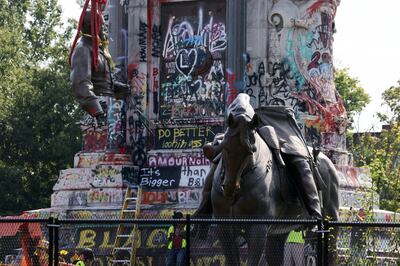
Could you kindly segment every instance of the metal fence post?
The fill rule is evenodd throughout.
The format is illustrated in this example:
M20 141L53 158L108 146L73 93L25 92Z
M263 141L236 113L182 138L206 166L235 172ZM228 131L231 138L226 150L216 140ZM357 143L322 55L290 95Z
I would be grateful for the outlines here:
M322 259L323 253L323 238L322 240L323 234L323 221L320 219L318 219L317 222L317 229L318 227L317 236L317 265L322 266L323 264L323 257Z
M59 233L59 222L58 218L50 217L49 216L48 225L47 223L49 239L48 260L48 265L51 266L58 266L59 262Z
M54 217L49 217L48 223L47 225L48 229L49 241L48 258L48 264L49 266L53 266L54 258L53 260L54 248L54 237L53 233L54 227L53 228L54 222Z
M191 244L190 239L190 214L187 214L186 217L186 265L189 266L190 266L190 248Z
M324 253L323 255L325 264L328 265L329 263L329 238L330 236L329 221L324 221L324 225L323 223L324 229Z
M55 218L54 223L54 258L54 265L57 266L59 265L59 230L60 224L58 218Z

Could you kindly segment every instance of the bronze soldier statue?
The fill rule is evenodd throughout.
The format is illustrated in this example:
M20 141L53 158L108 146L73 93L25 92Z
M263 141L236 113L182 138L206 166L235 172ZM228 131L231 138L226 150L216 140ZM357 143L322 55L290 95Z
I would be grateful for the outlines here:
M104 123L106 117L107 109L106 104L100 101L99 96L106 96L121 99L128 95L130 90L128 85L114 79L112 74L113 66L111 56L108 50L108 45L107 28L102 14L97 10L93 11L88 9L83 12L78 29L77 37L75 40L70 53L70 60L71 72L70 76L73 94L83 110L96 119L98 123Z

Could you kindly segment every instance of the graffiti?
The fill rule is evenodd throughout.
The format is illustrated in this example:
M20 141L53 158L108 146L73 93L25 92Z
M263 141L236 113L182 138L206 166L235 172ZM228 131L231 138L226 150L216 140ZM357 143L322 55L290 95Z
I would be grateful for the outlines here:
M123 149L125 145L125 114L123 106L124 106L124 100L115 100L110 98L109 108L107 116L108 124L108 149Z
M161 53L162 38L161 33L161 26L153 25L152 30L152 56L157 58L160 57Z
M107 257L111 254L114 247L118 226L117 224L103 225L98 224L90 226L77 226L61 229L61 234L65 235L59 245L64 249L70 251L71 257L74 253L74 251L88 248L92 249L97 260L95 265L107 265ZM136 261L135 265L144 265L148 266L155 265L165 265L165 258L166 246L168 242L167 235L167 230L170 225L151 225L149 226L140 226L135 238L127 237L120 240L121 247L130 248L134 245L136 248ZM194 238L191 238L191 244L190 265L196 266L213 265L225 265L225 257L222 252L219 242L216 237L216 228L212 227L210 229L209 236L206 241L198 241ZM247 265L247 248L243 247L240 251L240 255L241 265ZM131 225L126 225L121 233L123 235L133 235L133 229Z
M148 188L176 188L179 186L180 172L181 171L180 167L170 167L166 168L140 168L140 186Z
M349 166L341 165L336 165L336 169L337 169L340 177L341 177L340 181L342 182L341 185L343 187L357 188L361 187L363 188L367 188L372 186L371 176L370 172L368 168L361 168Z
M176 63L176 67L180 73L181 73L187 77L189 77L192 73L196 64L198 55L196 49L193 48L189 50L189 51L185 49L180 50L177 55Z
M136 165L140 166L145 165L145 164L147 160L146 147L145 140L145 136L142 135L145 133L142 133L144 129L141 129L143 130L139 132L139 135L138 139L135 144L134 149L133 147L132 158L133 162L136 162ZM143 127L142 123L139 122L139 121L137 122L141 124L141 127Z
M349 165L350 160L350 156L349 153L340 151L331 150L327 150L323 152L329 157L333 164L338 165Z
M140 186L149 189L167 188L190 187L195 187L202 188L209 170L209 166L168 166L166 167L154 167L146 168L144 167L140 169Z
M54 186L53 189L55 191L67 189L86 189L90 188L89 182L90 183L93 179L91 173L91 169L89 168L73 168L71 169L61 170L60 173L58 180Z
M295 42L294 38L296 37L295 34L296 36L294 29L290 29L292 30L288 30L286 38L285 47L285 55L284 63L287 64L290 70L292 77L295 82L295 87L297 91L301 91L303 86L305 83L305 79L297 65L295 55L295 49L298 48L294 46Z
M339 134L335 132L331 132L329 133L321 133L321 141L322 145L326 148L333 149L345 150L346 148L346 136L344 135L339 135Z
M148 27L146 23L141 21L140 20L139 33L139 38L140 56L140 62L147 62L147 33Z
M65 225L60 228L59 236L59 240L58 240L61 245L60 244L60 249L67 248L68 248L69 244L74 242L75 230L74 226L69 225Z
M51 199L51 206L53 207L76 206L87 206L87 201L88 203L87 196L87 192L85 191L56 191L52 194Z
M265 88L265 95L260 89L259 96L259 101L265 97L265 105L286 105L291 106L294 110L298 111L301 106L299 104L299 100L293 92L293 88L295 88L295 83L292 82L292 78L290 68L286 63L273 63L268 66L269 81Z
M248 62L246 66L246 75L245 77L247 93L250 97L250 102L254 108L265 105L266 98L265 94L266 82L266 70L264 60L258 63L258 68L256 69L252 66L257 63Z
M258 105L284 105L292 107L298 113L308 113L317 117L312 124L314 129L305 132L315 135L306 137L313 141L320 137L319 132L342 132L345 119L345 111L336 91L333 77L332 46L333 23L337 3L331 3L320 1L316 5L314 1L305 1L295 4L290 1L277 1L273 6L269 14L270 31L269 36L269 49L264 58L268 58L266 86L256 84L257 75L249 75L247 85L252 87L248 91L249 95L254 94L259 97ZM256 62L263 58L252 59Z
M93 175L100 177L106 177L115 176L119 174L120 174L120 169L117 168L117 167L110 165L109 166L97 165L95 169L91 170L93 171Z
M121 203L123 199L123 193L122 189L110 188L98 188L100 189L94 188L96 189L90 189L88 193L87 194L87 200L88 204L110 204L115 203L113 204Z
M152 0L148 2L148 22L152 27L150 37L149 43L151 43L151 56L152 54L149 70L151 74L149 81L148 106L148 119L158 119L159 105L160 76L160 60L162 52L162 41L163 39L160 22L160 2Z
M101 164L105 164L122 165L130 165L132 164L131 160L131 156L129 154L113 153L107 152L109 153L102 154L100 161Z
M225 55L227 35L224 22L225 18L224 10L222 1L215 1L206 5L209 10L208 14L203 14L203 8L197 3L170 3L161 5L163 10L161 19L161 24L169 27L162 28L163 44L160 73L161 81L159 111L160 118L167 120L171 119L222 116L224 111L224 89L225 81L223 67ZM191 8L198 10L198 16L193 15L187 16L187 10Z
M178 166L192 166L209 165L210 163L208 159L202 154L186 154L178 155L180 154L162 155L157 154L155 155L150 155L152 154L148 155L148 165L151 167L160 167L171 166L169 167Z
M97 265L108 265L107 258L113 249L117 231L117 225L107 226L96 225L91 227L82 227L68 228L68 232L60 234L65 234L64 241L60 242L60 247L71 252L71 256L77 250L89 248L94 251ZM163 227L158 226L149 228L147 227L141 228L134 243L137 248L136 259L135 265L163 265L165 262L165 248L167 244L167 226ZM225 258L222 254L219 244L215 238L216 234L211 232L211 237L205 242L197 243L193 240L192 244L195 248L191 251L190 264L195 266L212 265L225 265ZM122 240L121 247L131 247L134 240L130 237ZM244 266L246 263L246 255L245 250L241 250L241 261ZM129 235L132 233L132 227L127 226L122 234Z
M122 187L122 178L118 178L121 179L117 181L117 179L113 176L94 176L93 181L93 186L98 187L114 187L118 185Z
M158 68L153 68L153 90L156 90L156 92L159 86L159 82L158 78L159 76L159 72Z
M121 174L123 181L128 183L129 184L133 185L137 185L140 183L139 178L139 168L137 167L123 167L121 170Z
M166 118L190 118L206 116L221 116L224 110L223 99L223 87L225 83L223 80L217 81L210 80L199 76L196 80L190 80L190 81L181 75L176 77L172 82L162 82L160 95L161 99L160 107L161 115ZM222 66L217 63L218 70ZM216 69L215 67L211 69Z
M137 64L130 64L128 67L128 78L131 82L130 83L132 91L132 93L138 96L142 94L144 94L146 85L146 78L147 80L146 74L142 73L139 73L138 66Z
M168 26L168 31L167 31L164 43L163 56L166 58L175 57L177 49L190 46L199 46L206 47L211 52L223 51L226 49L227 37L225 29L225 24L222 22L214 22L214 15L210 15L209 19L210 20L203 25L204 16L202 7L198 9L198 21L189 21L183 20L179 22L179 18L173 17L169 19ZM198 25L197 31L192 25Z
M222 132L222 128L218 126L201 126L195 127L191 127L171 128L157 128L155 134L155 147L158 149L197 149L202 148L203 145L213 140L217 132Z
M103 155L103 153L79 153L74 156L74 167L81 168L88 168L92 167L97 164L98 164L101 159L101 158Z
M95 169L89 168L73 168L60 171L60 176L58 180L53 189L56 191L63 190L68 190L89 189L94 187L98 188L109 187L116 188L120 188L123 186L123 182L133 183L133 181L137 175L137 170L133 167L125 167L121 165L97 165ZM137 180L134 184L138 184Z
M176 190L152 191L143 191L142 204L153 205L183 205L187 206L191 204L197 207L200 202L201 189L180 189Z
M315 45L314 49L320 49L329 48L329 50L332 46L332 36L333 32L332 25L332 19L329 15L325 13L321 13L321 24L315 27L314 31L315 33L318 37L311 42L310 41L310 45Z
M94 211L82 210L67 210L66 217L68 219L106 219L112 217L119 217L120 213L120 210L114 210L110 209L100 210L100 209L93 212Z
M95 128L97 129L92 128L85 130L82 134L83 143L82 152L89 152L104 151L107 145L108 139L108 134L106 126L101 128Z
M182 172L179 185L181 187L203 187L205 182L205 179L209 171L209 166L183 166L181 172L182 170Z
M236 81L236 77L235 73L234 73L228 69L227 72L227 86L228 90L227 95L227 105L230 105L234 100L237 97L238 91L235 85Z
M146 107L145 102L147 78L145 73L139 73L139 64L134 63L129 65L129 69L128 76L131 78L132 96L130 96L130 101L129 108L127 112L127 119L128 123L127 128L127 137L128 145L132 147L132 161L136 163L136 165L143 165L146 161L146 149L145 140L146 136L144 122L145 124L145 119L144 115Z

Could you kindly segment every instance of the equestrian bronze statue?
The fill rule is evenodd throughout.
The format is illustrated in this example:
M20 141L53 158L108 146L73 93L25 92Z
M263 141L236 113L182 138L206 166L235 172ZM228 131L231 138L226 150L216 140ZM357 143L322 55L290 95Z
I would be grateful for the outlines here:
M295 121L291 109L284 107L264 107L254 111L249 102L248 94L240 94L228 108L227 129L224 134L217 136L213 143L203 146L204 153L212 163L211 168L203 189L203 199L196 213L197 216L211 214L215 217L283 219L317 219L328 218L337 221L338 215L338 176L335 168L331 161L322 152L314 159L303 139ZM236 237L242 234L247 243L248 251L248 265L259 265L264 251L266 259L269 265L280 265L280 261L283 257L284 243L287 235L292 228L286 228L252 224L239 227L232 227L228 230L226 225L216 232L228 265L239 265L239 245ZM321 202L325 203L321 210ZM321 190L321 201L319 196Z

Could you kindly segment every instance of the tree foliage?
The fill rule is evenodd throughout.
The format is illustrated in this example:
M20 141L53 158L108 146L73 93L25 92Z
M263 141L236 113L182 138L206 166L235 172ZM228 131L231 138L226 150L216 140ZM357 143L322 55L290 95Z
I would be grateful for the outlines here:
M49 207L52 188L58 177L59 170L70 167L73 160L73 154L79 150L80 140L79 130L75 123L80 115L79 110L75 104L70 91L69 76L69 68L66 63L71 37L72 27L63 27L61 20L61 11L57 4L57 0L0 0L0 81L0 147L0 215L18 213L25 210Z
M355 157L355 161L357 165L364 165L370 168L373 181L380 196L381 208L384 209L400 212L400 164L399 160L400 150L400 81L397 86L393 86L383 92L382 97L384 105L389 109L389 113L377 113L384 125L382 132L373 132L358 134L360 141L355 147L353 153Z
M346 67L345 69L335 69L335 84L336 88L342 99L348 115L349 122L353 123L354 115L362 111L371 100L370 97L360 85L358 79L350 76L349 71Z

